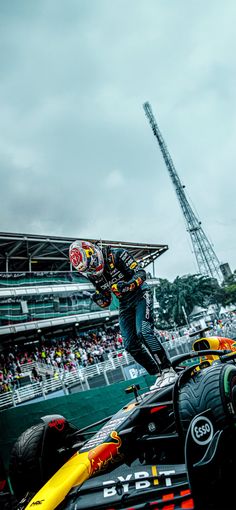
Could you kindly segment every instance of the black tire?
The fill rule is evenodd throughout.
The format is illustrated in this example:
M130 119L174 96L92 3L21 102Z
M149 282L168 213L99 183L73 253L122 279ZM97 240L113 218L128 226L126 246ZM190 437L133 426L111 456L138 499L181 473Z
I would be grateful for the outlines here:
M44 424L40 423L29 428L20 435L13 447L10 458L9 469L9 474L12 487L15 495L20 497L29 491L35 491L39 489L42 483L42 477L40 465L41 450L44 430Z
M210 408L213 414L216 427L220 429L224 428L232 423L236 416L236 367L233 365L212 364L210 367L200 371L181 387L179 391L176 410L177 416L177 421L179 432L185 436L187 432L190 423L194 416Z

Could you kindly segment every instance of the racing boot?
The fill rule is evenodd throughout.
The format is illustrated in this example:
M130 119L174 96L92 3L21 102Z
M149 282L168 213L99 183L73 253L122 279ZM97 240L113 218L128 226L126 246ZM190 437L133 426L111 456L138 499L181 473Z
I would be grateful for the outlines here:
M150 388L151 391L159 389L163 389L162 388L171 384L175 382L176 378L178 377L177 374L172 367L171 367L161 370L163 371L159 374L158 375L156 380L154 384Z

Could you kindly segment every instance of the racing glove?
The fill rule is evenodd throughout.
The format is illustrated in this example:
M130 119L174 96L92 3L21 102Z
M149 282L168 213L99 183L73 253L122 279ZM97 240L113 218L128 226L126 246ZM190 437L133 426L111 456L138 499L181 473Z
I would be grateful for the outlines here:
M133 291L143 283L143 282L142 278L138 277L136 278L134 278L127 282L123 281L118 282L117 284L113 284L111 288L112 292L118 297L120 297L124 294L131 291L132 292Z
M108 307L111 303L111 296L110 292L101 293L98 291L96 291L92 296L92 300L99 306L102 308L104 308Z

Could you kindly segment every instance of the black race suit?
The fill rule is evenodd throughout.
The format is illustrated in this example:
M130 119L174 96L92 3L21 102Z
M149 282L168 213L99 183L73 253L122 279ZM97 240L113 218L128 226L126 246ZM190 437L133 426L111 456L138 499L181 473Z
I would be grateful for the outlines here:
M100 306L104 308L110 305L112 297L111 291L119 298L119 319L120 329L124 344L125 349L132 355L134 359L146 369L149 374L156 374L163 369L172 366L161 343L158 339L154 332L153 299L151 290L146 281L146 271L140 267L135 259L125 249L115 249L108 247L102 249L105 263L103 274L99 276L88 275L88 279L92 282L96 289L95 293L92 297L95 302ZM119 292L119 283L122 282L126 289L126 292Z

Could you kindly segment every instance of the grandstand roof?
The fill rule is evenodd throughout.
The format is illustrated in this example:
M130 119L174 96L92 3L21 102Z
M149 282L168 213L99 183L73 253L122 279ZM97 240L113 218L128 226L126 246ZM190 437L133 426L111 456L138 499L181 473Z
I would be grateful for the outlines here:
M17 272L28 271L32 272L45 271L67 271L71 270L68 255L69 246L76 238L66 237L48 236L28 234L8 233L0 233L0 272ZM143 266L146 267L166 251L168 250L168 245L153 244L95 239L86 239L93 243L102 243L103 247L109 245L113 247L128 249L131 254L138 260L143 261Z

